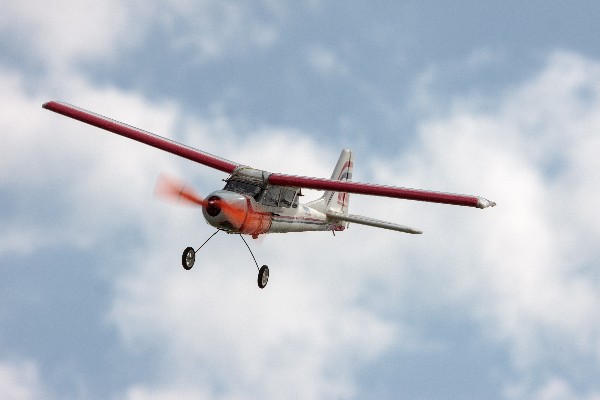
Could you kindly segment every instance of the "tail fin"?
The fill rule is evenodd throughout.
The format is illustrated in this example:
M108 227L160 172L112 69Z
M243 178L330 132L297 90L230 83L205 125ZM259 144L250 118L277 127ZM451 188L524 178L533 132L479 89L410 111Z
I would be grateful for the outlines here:
M326 191L321 198L310 203L310 206L324 213L332 212L344 214L344 215L348 214L349 200L349 193L343 192ZM332 181L333 180L351 181L353 168L353 156L351 150L345 148L341 153L335 168L331 176Z

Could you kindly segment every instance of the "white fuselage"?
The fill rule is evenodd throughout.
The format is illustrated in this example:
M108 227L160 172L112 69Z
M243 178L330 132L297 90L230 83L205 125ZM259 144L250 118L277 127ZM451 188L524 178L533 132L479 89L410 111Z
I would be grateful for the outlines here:
M211 207L203 208L203 213L207 223L218 229L234 233L248 234L254 236L269 233L279 233L313 231L343 230L344 225L329 219L325 214L306 205L300 204L297 200L297 190L293 188L294 196L291 203L281 201L282 195L276 205L266 197L268 190L276 190L273 186L262 191L258 196L258 201L252 196L227 190L219 190L211 193L207 198L212 199L216 198L227 205L227 209L223 204L220 211ZM291 188L282 188L289 191Z
M311 206L317 203L299 204L301 193L299 188L267 184L264 176L266 172L246 167L240 167L227 179L225 187L210 194L206 199L212 204L202 209L207 222L216 228L233 233L249 234L255 237L261 234L313 231L341 231L346 227L345 223L330 218L322 211Z

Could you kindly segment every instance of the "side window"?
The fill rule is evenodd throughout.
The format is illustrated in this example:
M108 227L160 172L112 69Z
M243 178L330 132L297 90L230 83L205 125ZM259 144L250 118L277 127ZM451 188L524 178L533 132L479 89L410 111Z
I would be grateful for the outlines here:
M281 187L270 187L266 192L263 198L262 204L266 206L278 206L279 199L281 190Z
M292 189L283 189L282 191L280 205L283 207L291 207L294 201L296 193L296 190Z

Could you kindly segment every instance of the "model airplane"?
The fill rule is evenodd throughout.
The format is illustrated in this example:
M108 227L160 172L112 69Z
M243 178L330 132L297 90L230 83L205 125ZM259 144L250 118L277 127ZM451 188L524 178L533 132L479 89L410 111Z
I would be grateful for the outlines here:
M493 207L495 203L481 197L427 191L355 182L351 182L353 167L353 156L351 150L343 150L330 179L317 178L279 174L251 168L207 153L74 106L56 101L44 103L43 108L166 151L229 174L224 188L213 192L203 198L186 187L171 180L162 179L157 186L157 191L201 207L206 222L218 230L198 248L187 247L182 254L182 265L187 271L193 267L196 253L219 231L240 235L251 254L258 270L258 285L261 289L266 286L269 278L269 268L265 265L259 268L256 259L242 235L249 235L256 239L261 234L275 233L318 231L343 231L349 222L413 234L421 234L419 230L393 223L348 213L349 193L397 198L480 208ZM325 191L319 199L303 204L298 203L302 188Z

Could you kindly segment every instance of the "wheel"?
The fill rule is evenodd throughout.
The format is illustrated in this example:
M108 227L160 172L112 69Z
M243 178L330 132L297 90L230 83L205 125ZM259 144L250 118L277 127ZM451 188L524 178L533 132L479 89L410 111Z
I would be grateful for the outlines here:
M269 277L269 269L267 265L263 265L260 269L259 271L258 278L258 287L262 289L267 285Z
M182 265L185 270L190 270L193 266L195 262L195 250L191 247L187 247L184 251L182 255Z

